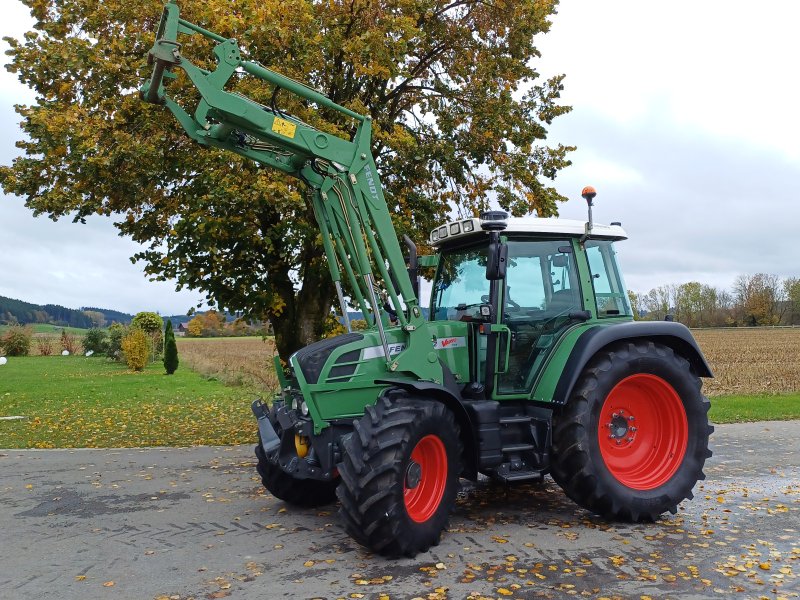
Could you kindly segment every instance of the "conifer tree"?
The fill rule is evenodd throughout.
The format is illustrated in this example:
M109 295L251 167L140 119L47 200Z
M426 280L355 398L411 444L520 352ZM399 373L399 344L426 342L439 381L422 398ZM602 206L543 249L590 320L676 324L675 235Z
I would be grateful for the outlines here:
M171 375L177 370L179 363L177 347L171 321L167 319L165 334L164 364L167 374Z

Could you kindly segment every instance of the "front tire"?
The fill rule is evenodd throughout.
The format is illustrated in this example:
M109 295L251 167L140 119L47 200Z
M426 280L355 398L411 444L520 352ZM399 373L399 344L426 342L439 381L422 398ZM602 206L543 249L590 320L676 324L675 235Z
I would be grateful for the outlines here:
M443 404L430 400L414 399L396 395L391 398L382 396L376 405L367 407L364 416L355 423L355 431L343 440L342 461L339 466L341 481L337 493L341 503L340 514L346 531L358 542L376 553L391 557L405 556L412 557L438 543L445 528L458 491L461 468L461 446L458 427L451 412Z
M267 457L261 444L261 439L259 435L259 442L255 449L257 460L257 470L264 486L273 496L288 503L299 507L310 508L321 506L332 503L336 498L336 488L338 484L338 478L331 481L322 481L310 479L298 479L287 473Z
M701 393L701 381L691 370L689 363L670 348L653 342L637 341L619 344L595 356L585 368L566 406L554 419L552 476L572 500L591 511L608 518L636 522L653 520L666 511L676 513L679 502L693 497L691 490L698 480L706 479L702 469L706 458L711 456L707 441L713 429L708 422L709 401Z

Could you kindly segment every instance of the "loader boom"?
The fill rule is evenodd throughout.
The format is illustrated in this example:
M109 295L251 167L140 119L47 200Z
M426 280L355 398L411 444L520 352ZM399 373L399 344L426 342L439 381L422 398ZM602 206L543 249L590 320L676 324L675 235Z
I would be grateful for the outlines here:
M440 379L441 371L438 365L426 365L418 360L406 360L417 350L429 350L431 340L422 333L425 322L390 215L371 150L371 119L337 104L316 90L243 57L235 40L225 38L180 18L178 5L171 0L166 5L148 61L154 65L153 74L140 90L143 99L151 103L164 105L172 112L188 135L201 144L234 152L299 179L308 187L332 279L336 286L343 315L348 314L341 286L343 274L358 305L370 324L378 329L389 371L406 371L424 379ZM242 72L266 82L276 91L282 90L350 118L357 124L356 134L349 140L321 131L274 107L268 107L224 88L235 74ZM216 42L214 49L216 68L210 71L198 67L180 53L181 45L178 41L180 35L201 35ZM200 99L192 115L168 95L164 80L174 78L173 69L182 69L200 94ZM385 331L383 303L376 288L381 281L388 305L408 337L405 351L391 359Z

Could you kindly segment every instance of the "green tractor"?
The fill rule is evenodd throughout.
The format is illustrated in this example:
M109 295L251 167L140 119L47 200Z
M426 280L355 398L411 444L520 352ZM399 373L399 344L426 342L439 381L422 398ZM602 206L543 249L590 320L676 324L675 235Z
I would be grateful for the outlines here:
M318 506L338 500L344 528L359 544L386 556L414 556L439 542L463 479L486 477L506 484L540 481L548 472L574 502L606 518L637 522L653 520L691 496L709 452L708 400L701 394L701 378L713 376L689 330L675 322L635 322L613 247L627 236L619 224L596 225L591 218L594 189L583 190L589 206L589 222L534 218L510 219L502 210L446 223L429 233L436 255L418 257L414 243L405 237L406 257L398 240L371 152L371 119L336 104L321 93L243 57L237 43L180 18L177 4L168 2L149 56L154 72L141 88L143 100L167 106L190 137L205 146L228 150L298 178L307 186L345 322L350 301L363 313L369 328L316 342L296 352L290 359L291 377L281 376L282 388L269 405L257 400L252 407L258 423L257 468L267 489L276 497L299 506ZM323 132L280 110L273 101L281 89L327 111L336 111L354 121L355 133L350 140ZM201 69L180 53L179 35L200 35L215 41L215 69ZM275 89L271 107L224 89L237 71L261 79ZM165 83L181 68L200 95L192 114L167 94ZM427 317L419 304L419 267L435 267Z

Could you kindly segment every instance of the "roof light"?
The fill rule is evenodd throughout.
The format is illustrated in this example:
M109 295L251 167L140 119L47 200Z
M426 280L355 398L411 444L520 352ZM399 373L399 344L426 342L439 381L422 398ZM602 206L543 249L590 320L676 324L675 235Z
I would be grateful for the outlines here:
M460 224L458 223L452 223L454 224L450 224L449 229L451 235L456 235L460 233Z
M431 233L431 239L433 242L437 242L439 239L438 230L433 230Z
M446 238L448 235L448 231L447 226L441 226L438 231L440 239Z
M465 233L472 232L474 229L474 224L472 220L467 220L462 223L462 228Z
M488 231L501 231L507 228L507 224L508 214L504 211L486 211L481 214L481 229Z

